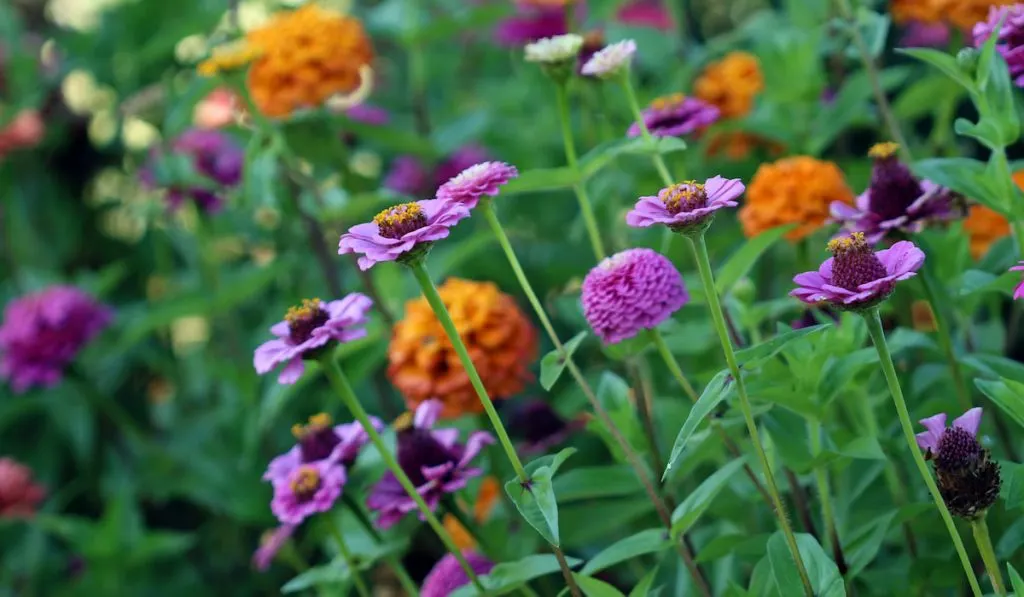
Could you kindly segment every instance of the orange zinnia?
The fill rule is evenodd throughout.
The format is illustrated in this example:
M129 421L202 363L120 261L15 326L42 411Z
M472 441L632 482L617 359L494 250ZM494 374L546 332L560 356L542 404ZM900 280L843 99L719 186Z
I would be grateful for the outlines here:
M829 206L833 201L852 202L854 196L837 165L831 162L818 160L807 156L796 156L760 165L747 189L747 201L738 214L746 236L752 237L770 229L788 224L798 224L796 228L787 233L786 238L791 241L802 239L822 226L829 217Z
M531 378L529 368L537 353L537 335L533 327L511 297L500 292L495 284L450 278L439 289L439 293L453 320L488 393L493 400L508 398L518 393ZM405 318L395 325L388 353L388 376L405 398L410 410L431 397L444 403L443 417L452 418L468 413L481 413L482 406L447 336L424 297L406 302Z
M985 20L992 6L1002 6L1014 4L1015 0L891 0L890 11L896 23L904 24L911 21L916 21L929 24L944 23L952 25L964 30L969 30L977 22Z
M983 205L972 205L969 210L968 215L964 221L963 228L969 234L970 252L973 259L977 260L982 258L988 251L993 243L1011 233L1011 229L1009 223L1003 215Z
M694 83L694 96L701 100L718 108L722 119L742 118L752 111L755 96L764 89L764 78L757 58L749 53L737 51L729 53L721 60L708 64ZM759 147L767 147L774 150L777 144L772 144L758 136L740 131L716 134L709 143L708 154L715 155L724 152L726 156L732 159L742 159L753 149Z

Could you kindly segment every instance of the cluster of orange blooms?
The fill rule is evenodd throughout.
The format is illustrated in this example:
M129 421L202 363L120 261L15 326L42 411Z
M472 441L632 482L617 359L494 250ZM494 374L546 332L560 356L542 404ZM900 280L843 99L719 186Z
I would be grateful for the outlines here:
M735 50L720 60L708 64L694 83L694 96L718 108L723 119L731 119L740 118L750 113L753 107L754 99L764 88L764 80L757 57L749 53ZM732 159L742 159L755 147L772 145L759 137L740 131L717 134L711 139L708 152L713 155L723 152Z
M904 24L913 21L929 24L945 23L967 31L975 24L986 19L991 7L1015 4L1015 0L891 0L890 11L896 23Z
M450 278L439 289L439 293L453 320L489 395L494 399L504 399L518 394L532 377L529 367L537 355L538 343L536 331L511 297L500 292L493 283ZM407 302L404 319L395 325L388 351L389 365L387 371L389 379L403 395L410 409L429 399L438 399L444 404L443 417L453 418L468 413L482 413L482 406L450 341L426 299L421 297Z
M262 113L271 117L286 116L298 109L321 106L330 98L351 94L363 85L364 71L374 59L373 47L359 20L324 9L312 4L307 4L296 10L278 13L266 24L249 32L237 47L215 51L211 57L199 66L199 73L206 75L239 68L250 63L247 85L253 101Z

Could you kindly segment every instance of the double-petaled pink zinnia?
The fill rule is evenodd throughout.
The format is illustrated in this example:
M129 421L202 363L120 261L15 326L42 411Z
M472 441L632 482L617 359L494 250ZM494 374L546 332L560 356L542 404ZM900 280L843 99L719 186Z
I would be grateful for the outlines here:
M434 242L447 237L451 227L470 215L469 208L459 203L437 199L400 204L386 209L375 216L372 221L354 226L340 238L338 254L359 253L358 265L361 270L367 270L377 263L389 261L409 262L422 257Z
M913 277L924 262L925 254L910 241L901 241L894 244L891 248L872 253L863 233L857 232L849 236L833 239L827 246L833 256L824 262L817 271L802 273L793 278L798 287L789 294L808 304L824 303L838 309L849 310L865 309L876 305L887 298L893 291L897 282Z
M585 317L596 334L607 344L613 344L633 337L643 330L655 328L688 302L689 296L680 273L666 257L648 248L635 248L620 252L603 260L589 272L583 282L581 298Z
M686 135L704 128L718 120L720 113L718 108L699 99L687 96L681 93L677 93L672 95L656 99L642 112L643 121L650 133L657 137L670 137ZM638 123L634 122L627 131L628 137L637 137L641 135L642 131Z
M366 333L365 327L372 302L367 296L353 292L342 299L324 303L317 298L304 300L301 305L292 307L287 312L284 320L272 326L270 330L275 338L259 346L254 353L254 366L258 374L263 375L284 364L277 381L283 384L292 384L300 378L304 371L304 359L314 358L331 344L348 342L364 337Z
M584 62L580 70L581 75L592 76L604 79L613 77L628 71L632 58L637 48L635 40L627 39L604 47L593 54Z
M490 161L476 164L467 168L440 186L437 192L437 199L458 203L470 209L475 208L482 196L497 196L500 187L519 174L516 168L504 162Z
M662 189L657 196L641 196L634 207L626 216L627 224L634 227L647 227L658 224L666 225L676 232L684 233L706 229L717 210L727 207L734 207L738 204L736 200L744 191L746 186L738 179L726 179L720 176L716 176L702 183L688 181Z
M65 369L85 345L110 324L113 312L79 289L68 286L51 286L41 291L25 295L12 301L5 307L3 321L0 325L0 378L8 381L15 392L22 392L32 387L52 387L61 381Z

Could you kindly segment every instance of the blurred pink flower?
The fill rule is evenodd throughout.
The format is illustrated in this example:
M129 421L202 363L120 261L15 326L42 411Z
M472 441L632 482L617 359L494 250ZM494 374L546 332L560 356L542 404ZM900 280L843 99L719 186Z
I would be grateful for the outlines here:
M673 27L673 21L670 13L663 4L662 0L632 0L619 8L616 18L621 24L643 27L647 27L663 31L671 31Z
M46 493L43 487L34 483L32 472L29 468L9 458L0 458L0 519L9 518L27 518L34 515L37 504L44 499Z

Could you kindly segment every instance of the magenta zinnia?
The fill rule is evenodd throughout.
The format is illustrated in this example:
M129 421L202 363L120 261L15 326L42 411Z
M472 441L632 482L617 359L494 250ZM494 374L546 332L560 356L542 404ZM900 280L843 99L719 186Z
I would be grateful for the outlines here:
M991 7L988 20L976 24L973 29L973 39L975 47L981 47L994 33L998 36L996 42L996 49L1003 57L1007 63L1011 79L1019 87L1024 87L1024 4L1019 3L1011 6ZM1001 19L1003 25L996 31Z
M437 199L458 203L463 205L470 209L474 209L482 196L497 196L500 187L519 174L515 167L503 162L490 161L476 164L467 168L440 186L437 192Z
M290 472L301 465L324 461L348 467L352 466L360 452L369 440L368 434L358 422L337 425L333 425L330 416L324 413L311 416L307 425L294 425L292 431L298 442L287 452L273 459L269 464L263 478L270 481L287 477ZM370 417L371 422L378 431L383 430L383 424L375 417Z
M705 229L710 223L715 211L727 207L734 207L738 204L736 200L744 191L746 186L738 179L726 179L720 176L716 176L702 183L692 181L676 184L661 190L657 196L641 196L634 207L626 216L627 224L634 227L647 227L657 224L667 225L674 231L684 233Z
M271 510L282 524L297 525L311 515L329 511L341 494L347 478L345 467L325 459L308 464L303 464L291 470L287 476L272 480L274 494L271 504Z
M699 99L677 93L672 95L656 99L642 113L644 123L652 135L658 137L682 136L704 128L714 123L719 117L720 113L718 108ZM639 124L634 122L628 130L627 135L631 137L639 137L642 131Z
M470 580L453 554L449 553L443 556L434 566L424 580L421 591L421 597L448 597L458 589L469 584ZM484 556L472 551L467 551L462 554L476 575L488 574L495 565Z
M469 209L462 204L436 199L402 204L384 209L370 222L353 226L339 241L339 254L359 253L358 265L361 270L367 270L377 263L391 261L406 262L423 256L434 241L446 238L454 225L471 214Z

